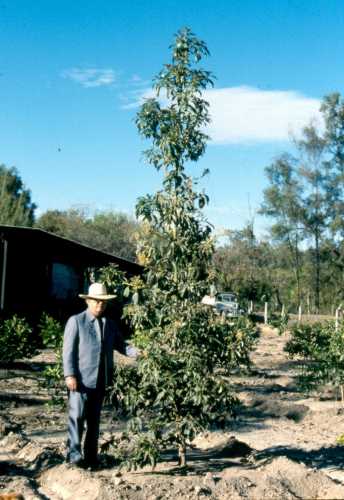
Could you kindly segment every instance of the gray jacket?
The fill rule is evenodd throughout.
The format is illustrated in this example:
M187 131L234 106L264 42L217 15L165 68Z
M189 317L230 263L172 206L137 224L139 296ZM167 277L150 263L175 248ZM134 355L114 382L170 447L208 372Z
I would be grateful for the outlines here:
M101 352L101 343L100 334L95 324L95 317L87 310L69 318L65 327L63 347L63 360L64 376L75 376L81 387L92 388L96 388ZM126 351L122 336L115 323L110 319L104 318L103 326L104 336L105 374L105 379L106 383L111 383L113 370L113 351L114 349L125 355Z

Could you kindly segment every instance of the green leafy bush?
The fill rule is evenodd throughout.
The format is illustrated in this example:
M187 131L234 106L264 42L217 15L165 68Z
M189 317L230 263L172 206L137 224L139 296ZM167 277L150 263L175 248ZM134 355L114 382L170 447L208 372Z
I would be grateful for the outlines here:
M40 335L42 339L43 344L46 348L59 349L62 347L63 339L63 328L61 324L56 320L44 312L39 323L39 329Z
M0 322L0 361L10 362L14 360L33 356L37 350L37 343L33 338L32 333L32 329L24 318L21 318L15 315L13 317Z
M125 273L119 269L118 265L111 263L107 266L105 266L97 270L97 280L105 284L109 293L116 295L116 301L122 303L123 301L124 291L126 282Z
M301 364L299 380L302 389L309 391L315 389L324 384L329 383L336 387L340 387L344 385L344 323L342 322L337 329L334 321L322 324L318 323L311 325L296 325L291 331L292 338L287 344L285 349L291 357L300 356L305 361Z
M312 359L316 351L326 351L329 346L331 334L334 326L330 323L322 323L318 322L311 324L295 324L290 330L291 339L286 343L285 350L291 357L298 355L306 359Z
M47 388L51 397L50 404L64 404L64 395L65 389L63 381L63 369L62 354L63 334L64 330L62 325L52 317L45 313L44 312L39 324L39 329L43 344L47 348L53 349L55 355L56 361L53 365L46 368L43 373L43 386Z
M132 469L147 462L154 466L162 450L167 449L174 445L180 450L185 448L197 434L213 425L222 426L235 412L239 402L232 392L228 377L234 368L250 365L249 354L257 339L257 331L254 325L245 318L228 319L219 316L209 308L195 304L193 309L180 310L172 322L163 329L155 328L145 332L145 341L141 356L136 366L129 368L117 367L114 379L113 394L119 398L121 411L131 416L127 437L131 447L131 455L125 459L125 465Z
M287 329L288 325L289 317L287 314L273 313L272 313L269 318L268 323L273 328L277 329L279 335L283 334Z
M222 323L223 332L223 336L226 340L227 345L226 347L228 355L226 363L228 369L239 368L249 368L251 363L250 358L250 354L257 342L259 334L258 330L252 321L248 318L244 316L230 319Z

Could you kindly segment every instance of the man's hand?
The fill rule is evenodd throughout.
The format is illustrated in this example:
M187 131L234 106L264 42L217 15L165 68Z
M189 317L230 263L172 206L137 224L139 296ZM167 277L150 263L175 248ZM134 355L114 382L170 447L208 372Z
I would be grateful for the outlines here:
M71 391L73 392L77 390L77 380L75 376L67 376L65 380L67 388Z

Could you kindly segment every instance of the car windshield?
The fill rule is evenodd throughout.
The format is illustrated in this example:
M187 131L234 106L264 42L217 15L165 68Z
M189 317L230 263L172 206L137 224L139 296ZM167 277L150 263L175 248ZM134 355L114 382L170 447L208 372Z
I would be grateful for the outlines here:
M225 293L227 294L219 294L218 296L218 300L222 302L230 303L237 302L236 296L233 294Z

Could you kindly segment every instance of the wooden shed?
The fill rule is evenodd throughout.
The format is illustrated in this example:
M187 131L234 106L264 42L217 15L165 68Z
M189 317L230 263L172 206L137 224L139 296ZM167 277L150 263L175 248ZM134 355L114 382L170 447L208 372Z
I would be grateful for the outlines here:
M78 294L87 291L88 286L87 273L88 268L98 268L113 263L126 273L128 277L142 273L142 267L135 263L95 249L68 239L52 234L40 229L0 225L0 316L7 316L15 313L32 320L37 320L44 311L61 320L65 320L69 315L79 312L85 307L84 302L78 298Z

